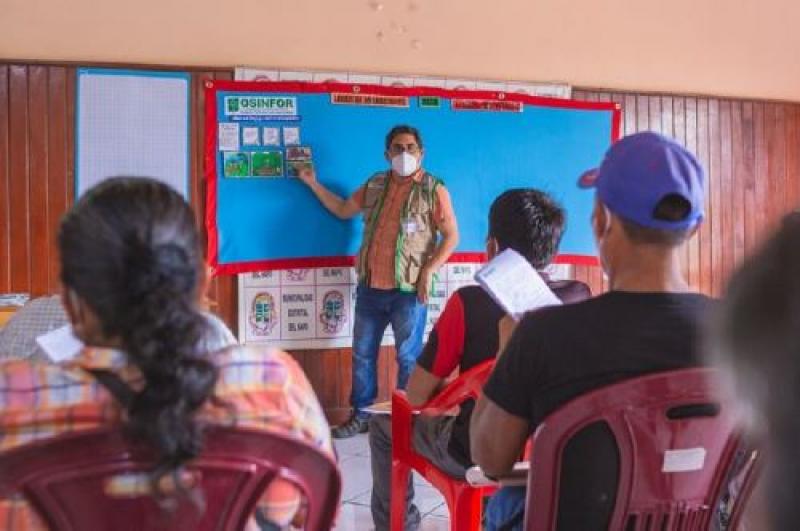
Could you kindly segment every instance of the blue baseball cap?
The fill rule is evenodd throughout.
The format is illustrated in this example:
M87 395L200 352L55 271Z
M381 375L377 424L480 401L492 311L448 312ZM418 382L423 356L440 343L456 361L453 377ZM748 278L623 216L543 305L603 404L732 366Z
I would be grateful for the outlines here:
M693 227L702 220L705 189L705 172L695 156L672 139L653 132L642 132L627 136L612 145L605 155L600 167L588 171L581 175L578 184L580 188L595 188L598 197L614 214L645 227L663 230L685 230ZM677 222L655 218L655 209L661 200L672 193L688 201L690 208L686 217Z

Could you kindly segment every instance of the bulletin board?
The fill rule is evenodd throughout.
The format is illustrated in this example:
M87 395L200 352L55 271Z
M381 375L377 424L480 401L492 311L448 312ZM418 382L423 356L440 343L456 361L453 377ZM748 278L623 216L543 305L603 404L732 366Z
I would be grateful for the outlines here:
M206 85L206 142L208 258L217 273L237 273L300 268L348 267L358 249L363 223L360 217L342 222L327 212L304 184L295 178L299 165L313 163L320 181L343 198L351 194L371 175L388 167L384 154L384 138L390 127L404 122L420 129L425 149L424 168L444 181L450 192L458 220L461 238L451 262L479 262L484 253L488 210L493 199L509 187L535 187L547 191L565 206L569 219L558 262L573 264L596 263L589 221L593 196L575 186L581 172L598 165L611 142L619 136L620 108L614 103L539 98L520 94L421 87L404 88L336 83L210 81Z
M79 68L77 78L76 147L76 197L110 176L137 176L154 178L168 184L188 199L189 195L189 101L190 77L188 73L96 68Z

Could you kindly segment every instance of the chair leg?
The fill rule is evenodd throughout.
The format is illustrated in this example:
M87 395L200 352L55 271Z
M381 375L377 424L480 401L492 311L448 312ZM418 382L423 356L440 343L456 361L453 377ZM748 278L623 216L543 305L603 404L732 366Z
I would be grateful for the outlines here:
M453 504L448 506L450 513L451 531L478 531L481 529L482 511L482 495L479 489L468 488L463 490L454 496Z
M398 462L393 462L391 472L390 522L390 531L404 531L404 526L406 514L406 496L411 468Z

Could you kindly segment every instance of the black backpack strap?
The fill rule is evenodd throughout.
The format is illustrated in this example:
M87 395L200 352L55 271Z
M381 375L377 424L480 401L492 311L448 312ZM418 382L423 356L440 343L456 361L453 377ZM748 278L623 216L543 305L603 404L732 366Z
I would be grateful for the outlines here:
M90 369L84 368L84 370L93 376L97 382L107 389L114 398L123 408L128 409L132 403L135 396L134 390L125 383L118 375L111 371L106 369Z

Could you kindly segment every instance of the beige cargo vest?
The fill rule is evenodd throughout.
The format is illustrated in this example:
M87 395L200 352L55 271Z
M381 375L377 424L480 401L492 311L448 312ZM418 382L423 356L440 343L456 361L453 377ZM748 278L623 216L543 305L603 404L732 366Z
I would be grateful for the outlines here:
M402 291L411 292L416 291L416 283L422 268L434 252L437 241L437 237L434 216L434 208L436 197L436 187L442 184L440 180L425 172L419 182L414 182L402 212L401 226L395 243L395 286ZM375 227L380 216L391 176L388 172L379 172L369 178L365 186L363 213L364 217L364 231L357 264L359 282L367 282L369 269L368 258ZM416 229L410 233L406 231L404 222L407 222ZM384 243L390 245L392 241Z

